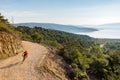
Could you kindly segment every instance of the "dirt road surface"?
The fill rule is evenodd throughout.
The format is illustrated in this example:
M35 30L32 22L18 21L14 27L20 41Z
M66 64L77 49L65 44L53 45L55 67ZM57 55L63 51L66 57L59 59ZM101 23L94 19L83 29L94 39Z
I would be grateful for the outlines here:
M29 42L25 41L22 42L24 50L27 50L28 52L28 56L22 65L22 62L21 64L22 58L22 52L17 55L18 56L11 57L7 59L3 60L0 61L0 80L39 80L38 78L38 74L36 72L34 68L38 60L41 60L41 63L44 57L48 52L48 50L43 46L39 45L36 43Z

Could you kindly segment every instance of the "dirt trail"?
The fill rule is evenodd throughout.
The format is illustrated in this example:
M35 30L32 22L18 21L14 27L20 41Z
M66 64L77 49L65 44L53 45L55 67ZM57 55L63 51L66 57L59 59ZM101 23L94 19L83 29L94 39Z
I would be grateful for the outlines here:
M48 50L43 46L39 45L35 43L24 41L22 42L24 50L27 50L28 52L29 53L27 58L23 64L21 64L22 58L22 53L18 54L17 56L11 57L5 60L0 61L0 80L39 80L37 76L38 76L35 70L34 71L34 66L35 66L39 58L40 59L41 57L41 63L42 61L42 60L44 57L48 52Z

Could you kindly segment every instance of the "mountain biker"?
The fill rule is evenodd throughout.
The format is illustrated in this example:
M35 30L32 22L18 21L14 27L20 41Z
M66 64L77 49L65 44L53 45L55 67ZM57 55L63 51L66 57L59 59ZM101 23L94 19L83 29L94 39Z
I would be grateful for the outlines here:
M26 51L24 51L22 55L23 57L22 64L24 62L28 55L28 52Z

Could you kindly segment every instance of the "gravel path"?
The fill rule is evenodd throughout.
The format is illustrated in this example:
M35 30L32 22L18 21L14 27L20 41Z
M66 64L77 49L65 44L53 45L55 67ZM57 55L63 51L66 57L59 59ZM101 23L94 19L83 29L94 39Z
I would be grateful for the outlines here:
M35 66L38 60L41 60L42 63L42 60L48 51L44 46L38 45L40 44L24 41L22 42L24 50L27 50L28 52L28 56L23 64L21 64L22 58L22 53L18 54L17 56L11 57L5 60L0 61L0 80L39 80L37 76L38 76L35 70L34 69Z

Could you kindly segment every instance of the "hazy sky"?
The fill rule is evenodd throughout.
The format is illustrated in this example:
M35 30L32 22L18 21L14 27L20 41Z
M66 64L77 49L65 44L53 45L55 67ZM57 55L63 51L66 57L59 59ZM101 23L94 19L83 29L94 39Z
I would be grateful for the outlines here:
M36 22L53 23L65 24L82 25L96 25L100 24L113 23L120 22L120 0L0 0L0 12L7 18L8 18L10 22L12 17L13 17L15 23L22 22Z

